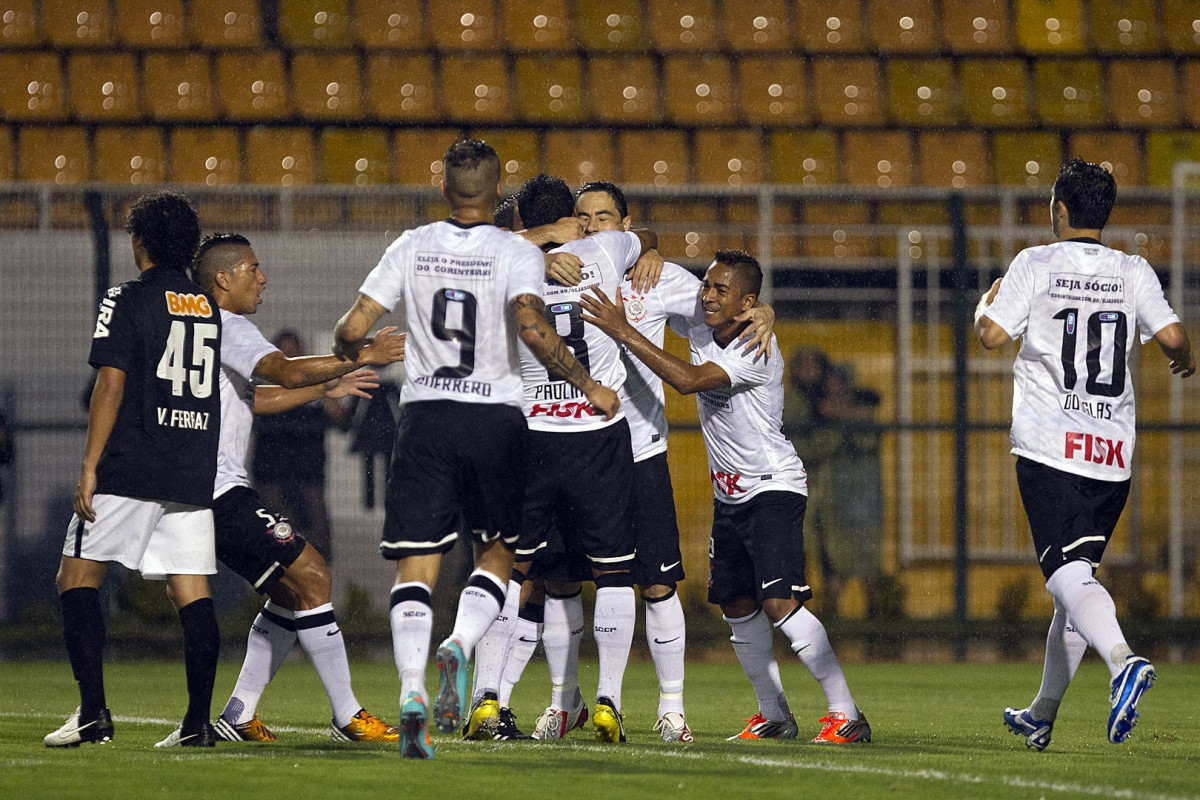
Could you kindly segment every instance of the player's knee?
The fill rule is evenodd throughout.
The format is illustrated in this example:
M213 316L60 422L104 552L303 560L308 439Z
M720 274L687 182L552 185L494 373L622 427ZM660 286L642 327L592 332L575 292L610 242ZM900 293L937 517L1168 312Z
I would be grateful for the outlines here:
M658 584L640 587L642 599L646 602L659 602L667 600L676 593L676 583Z
M594 582L597 589L610 588L620 588L627 587L632 588L633 584L632 572L627 571L598 573L595 577Z
M733 620L742 619L748 617L758 611L760 606L753 598L744 596L735 598L721 605L721 609L725 618Z
M542 586L542 598L549 597L557 599L570 599L579 596L582 591L582 585L577 582L561 582L545 581ZM532 601L532 594L530 598Z
M767 598L762 601L762 608L772 623L777 623L783 620L797 608L800 604L793 598Z

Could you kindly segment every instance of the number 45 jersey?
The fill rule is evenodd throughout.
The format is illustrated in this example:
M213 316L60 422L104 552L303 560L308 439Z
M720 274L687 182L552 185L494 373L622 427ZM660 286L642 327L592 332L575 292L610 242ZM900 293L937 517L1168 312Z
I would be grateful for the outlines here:
M1143 344L1168 325L1179 321L1166 301L1158 277L1144 259L1111 249L1092 239L1075 239L1023 250L1014 259L987 315L1013 338L1023 337L1014 368L1013 421L1011 435L1012 453L1064 471L1100 480L1121 481L1129 478L1135 439L1135 398L1127 361L1139 335Z
M483 222L466 226L447 219L407 231L390 245L359 291L391 311L403 300L407 324L405 356L406 377L400 402L437 400L521 406L522 392L515 321L508 303L521 294L541 295L544 262L540 249L518 236Z

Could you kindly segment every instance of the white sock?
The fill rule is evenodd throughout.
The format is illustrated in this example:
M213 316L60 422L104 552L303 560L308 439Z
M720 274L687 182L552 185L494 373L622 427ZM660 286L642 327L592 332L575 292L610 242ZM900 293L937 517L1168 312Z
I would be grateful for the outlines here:
M617 711L621 709L621 693L624 673L628 662L636 619L636 601L633 586L598 588L596 592L593 633L598 648L599 670L597 689L597 698L606 697L612 700Z
M429 652L433 621L430 587L420 582L408 582L394 585L390 595L390 618L395 662L401 682L401 702L412 692L416 692L428 702L428 696L425 686L425 675Z
M476 646L472 696L473 701L478 700L485 692L497 692L500 684L507 654L514 639L514 631L517 625L518 607L520 600L520 584L510 580L504 605Z
M856 720L860 716L849 689L844 675L821 622L804 607L800 606L776 626L781 630L788 639L794 652L818 682L825 693L830 713L842 713L849 720Z
M254 715L261 696L297 640L293 612L268 600L252 624L248 637L246 655L234 689L222 713L223 718L235 725L249 721Z
M297 635L300 643L312 661L332 706L334 726L342 727L350 723L356 713L363 708L354 695L343 636L336 622L332 604L328 603L313 609L295 612Z
M455 623L451 638L459 643L467 660L471 659L474 648L496 618L505 602L507 582L484 570L477 569L470 576L460 595Z
M666 598L645 601L646 622L646 636L660 686L658 710L659 718L669 712L684 713L683 695L685 648L685 623L682 605L677 593L673 590Z
M510 641L510 648L505 659L498 695L500 707L509 707L513 689L519 681L524 670L534 653L541 637L543 624L520 616L517 620L514 635Z
M732 633L730 640L744 672L750 680L757 699L759 713L768 720L785 721L791 713L782 686L779 669L773 650L773 629L765 614L760 609L745 617L732 619L724 616L725 621L730 625Z
M578 652L583 633L583 611L581 595L568 598L546 597L542 640L552 683L552 693L551 706L566 710L573 708L579 695L578 674Z
M1056 598L1055 611L1047 637L1045 658L1042 682L1038 693L1030 708L1034 719L1054 721L1062 698L1080 663L1087 648L1087 642L1069 622L1066 610Z
M1114 679L1124 667L1126 657L1131 654L1116 617L1115 604L1107 591L1094 577L1090 564L1080 559L1067 563L1055 571L1046 584L1048 590L1065 609L1069 620L1079 633L1105 661L1109 668Z

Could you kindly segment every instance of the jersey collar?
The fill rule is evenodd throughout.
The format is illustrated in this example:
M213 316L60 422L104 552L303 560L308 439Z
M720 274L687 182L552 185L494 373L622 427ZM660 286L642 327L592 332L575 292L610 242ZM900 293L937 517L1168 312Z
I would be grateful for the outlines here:
M1066 240L1067 242L1090 244L1100 245L1104 244L1100 240L1090 237L1077 237Z
M464 230L482 226L494 225L485 221L481 221L467 224L461 223L452 218L447 218L443 221Z

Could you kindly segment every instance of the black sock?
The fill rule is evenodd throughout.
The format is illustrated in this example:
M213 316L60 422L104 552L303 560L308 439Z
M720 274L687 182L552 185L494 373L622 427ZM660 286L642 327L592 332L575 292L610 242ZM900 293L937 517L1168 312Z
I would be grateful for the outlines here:
M72 669L80 691L80 719L91 720L106 707L103 679L103 651L105 636L105 628L98 590L90 587L81 587L68 590L61 595L64 639Z
M185 663L189 704L183 722L185 730L192 731L209 721L220 642L219 631L211 598L201 598L178 610L183 629Z

